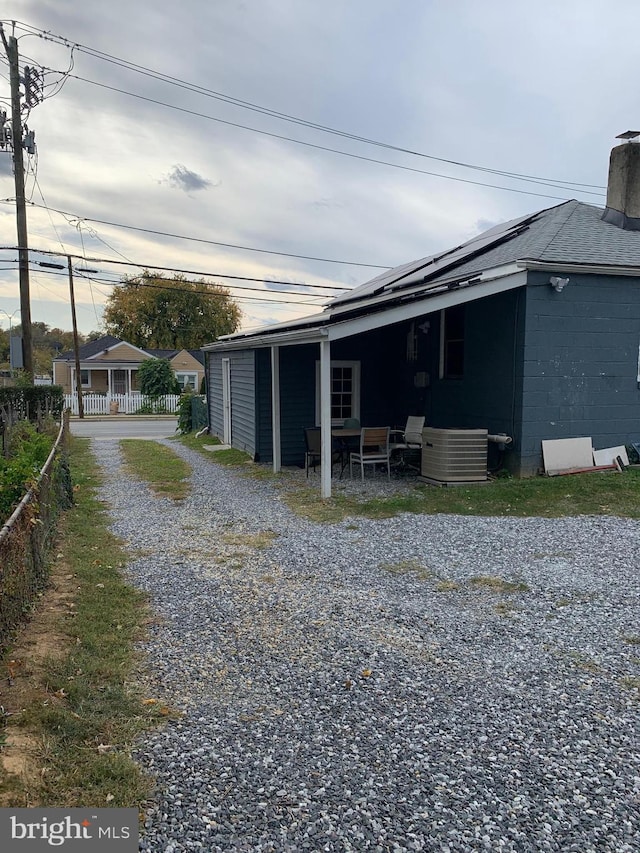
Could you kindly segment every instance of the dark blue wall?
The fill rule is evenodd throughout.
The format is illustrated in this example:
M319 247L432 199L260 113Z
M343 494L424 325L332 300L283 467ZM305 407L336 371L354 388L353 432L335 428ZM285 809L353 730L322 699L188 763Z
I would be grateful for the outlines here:
M281 460L283 465L304 465L304 428L315 425L315 365L319 357L319 345L310 344L299 346L282 346L279 351L280 371L281 449ZM256 374L257 378L256 403L257 456L261 462L271 462L273 458L272 446L271 403L271 350L266 348L256 351Z
M440 343L440 315L433 315L430 336L430 368L431 384L426 413L428 424L438 428L486 428L491 433L505 433L513 438L513 444L502 460L497 458L496 449L490 445L490 468L499 463L516 468L519 454L522 402L522 348L524 333L525 301L525 288L513 290L467 303L465 309L464 350L464 373L461 379L439 379Z
M596 449L640 440L640 392L638 388L638 349L640 338L640 283L631 277L587 275L569 275L570 282L559 294L549 284L550 273L529 274L526 302L526 324L523 369L522 446L521 472L525 474L535 472L542 464L540 442L544 439L590 436Z
M526 287L466 303L464 373L462 380L439 379L440 312L416 319L415 327L430 323L417 333L417 361L407 361L408 321L332 343L332 360L357 360L361 362L361 420L364 425L401 426L409 414L425 415L427 424L436 427L487 428L489 432L510 434L515 442L502 461L516 473L531 474L542 468L541 440L590 435L596 448L640 440L640 391L638 387L638 362L640 335L640 286L634 278L574 274L564 291L556 293L549 284L550 273L531 273ZM284 465L302 464L304 453L304 427L315 424L316 363L320 357L318 344L280 348L282 439L282 461ZM256 456L263 462L272 461L270 349L255 352L255 410ZM234 390L235 416L243 419L241 434L250 450L248 423L244 423L251 410L247 393L240 400ZM249 377L243 355L234 357L232 380ZM420 373L429 377L425 388L415 381ZM209 378L211 393L215 394L215 370ZM211 403L212 423L220 414Z

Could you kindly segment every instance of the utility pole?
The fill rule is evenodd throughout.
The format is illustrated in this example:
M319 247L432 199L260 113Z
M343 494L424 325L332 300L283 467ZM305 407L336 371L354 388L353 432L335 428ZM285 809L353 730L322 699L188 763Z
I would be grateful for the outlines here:
M75 362L76 381L76 385L78 404L78 410L79 418L84 418L84 409L82 393L82 384L80 362L78 336L74 290L72 263L71 256L67 256L71 307Z
M17 230L19 262L20 308L22 327L24 369L29 381L33 383L33 365L28 246L28 242L24 178L23 146L18 43L16 38L11 35L7 41L3 28L0 24L0 32L7 56L10 71L12 138L16 202Z
M79 418L84 418L84 407L83 403L81 373L78 336L74 287L72 263L71 255L67 255L67 261L71 308L73 337L74 345L75 367L75 376ZM43 262L38 262L38 266L54 269L64 269L64 265L53 262Z

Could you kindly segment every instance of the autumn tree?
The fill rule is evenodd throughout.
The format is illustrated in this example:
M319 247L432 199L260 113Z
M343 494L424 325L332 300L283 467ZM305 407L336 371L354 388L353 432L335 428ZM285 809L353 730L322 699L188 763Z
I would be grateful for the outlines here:
M240 310L226 289L203 281L189 281L179 274L169 280L156 273L146 271L138 277L125 278L122 285L115 288L109 297L104 310L104 322L107 332L142 348L161 349L195 349L237 329L240 319Z

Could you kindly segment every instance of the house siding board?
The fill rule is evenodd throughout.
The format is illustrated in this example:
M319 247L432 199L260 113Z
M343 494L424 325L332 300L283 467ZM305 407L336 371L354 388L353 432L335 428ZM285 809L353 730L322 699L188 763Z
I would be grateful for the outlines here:
M439 319L432 323L432 340L430 369L431 383L431 398L427 420L430 425L439 428L486 428L492 433L508 433L514 440L514 450L518 443L522 394L522 359L519 351L522 338L524 314L524 295L523 288L468 303L465 312L464 376L460 379L439 379L440 337Z
M129 362L136 364L151 357L151 356L131 346L126 343L122 343L105 352L96 354L95 358L100 361Z
M542 467L541 440L548 439L590 436L596 448L624 444L639 438L640 393L637 382L638 350L640 339L640 285L636 279L628 277L592 275L573 275L562 293L557 293L548 285L549 273L530 273L528 278L525 345L523 362L525 394L523 412L525 427L523 432L520 463L521 473L534 473Z
M273 459L271 379L271 348L262 348L255 351L255 369L256 373L255 392L256 430L256 449L255 453L256 461L272 463Z
M206 369L207 373L207 385L208 393L207 397L209 413L210 433L221 438L223 434L222 380L222 354L218 353L207 353Z
M230 352L231 388L231 437L233 446L248 453L253 457L256 451L255 408L255 355L253 350Z
M304 435L304 428L315 425L316 363L319 359L319 346L314 343L297 347L280 347L280 401L281 423L281 460L283 465L303 465L305 448ZM271 446L268 451L270 462L272 458Z

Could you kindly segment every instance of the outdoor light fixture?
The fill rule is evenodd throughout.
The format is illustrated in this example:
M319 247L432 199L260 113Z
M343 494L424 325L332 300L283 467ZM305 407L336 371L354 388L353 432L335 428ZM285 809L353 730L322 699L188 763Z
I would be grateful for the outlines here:
M549 281L552 287L556 292L560 293L569 282L569 278L564 278L557 276L552 276Z

